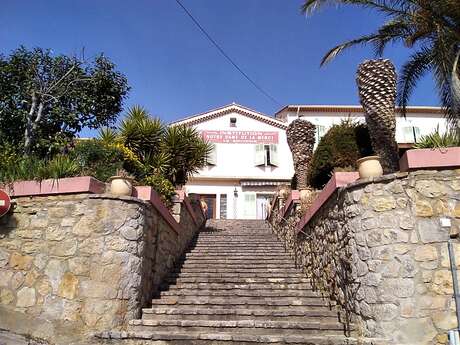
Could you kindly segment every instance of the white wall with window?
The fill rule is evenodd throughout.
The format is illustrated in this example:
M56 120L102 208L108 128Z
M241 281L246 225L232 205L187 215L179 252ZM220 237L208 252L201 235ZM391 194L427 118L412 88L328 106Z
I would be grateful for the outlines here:
M317 128L316 136L317 142L327 131L331 127L335 124L339 124L343 120L348 118L360 122L365 122L364 112L360 106L320 106L298 105L291 105L285 107L275 114L277 118L289 124L293 121L298 118L307 120L313 123ZM439 128L440 133L444 133L447 127L447 123L439 107L408 107L407 114L405 118L401 116L399 111L397 111L396 122L396 141L401 144L408 144L415 143L420 137L431 133Z
M278 184L289 183L294 173L291 153L287 144L286 135L286 124L273 118L241 106L233 104L225 107L176 122L191 125L203 134L213 145L212 153L208 157L207 166L196 174L185 187L187 193L194 193L208 196L208 200L217 211L214 218L225 218L251 219L264 218L266 214L266 205L269 198L274 192ZM225 199L226 207L225 212L221 211L221 201Z

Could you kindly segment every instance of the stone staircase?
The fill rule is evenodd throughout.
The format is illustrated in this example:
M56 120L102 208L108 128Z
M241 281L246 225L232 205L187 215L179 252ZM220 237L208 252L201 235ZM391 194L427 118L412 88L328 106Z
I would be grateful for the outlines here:
M309 280L295 267L293 261L264 221L236 221L208 221L207 227L198 235L177 271L171 275L160 296L152 301L152 306L143 310L142 319L130 321L127 332L105 332L99 335L107 343L119 342L133 344L161 344L188 345L223 344L228 345L243 344L326 344L330 345L353 344L368 344L345 336L345 326L339 320L337 311L317 293L312 290Z

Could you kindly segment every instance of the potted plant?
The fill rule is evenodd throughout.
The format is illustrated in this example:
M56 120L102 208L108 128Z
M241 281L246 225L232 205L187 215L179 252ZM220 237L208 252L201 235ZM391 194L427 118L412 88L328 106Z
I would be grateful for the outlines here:
M357 161L358 170L360 178L378 177L383 175L383 170L382 166L380 162L380 157L375 155L371 156L367 156L359 159Z
M117 169L117 175L109 178L110 186L110 193L114 195L121 196L132 196L132 190L134 179L126 170L122 169Z

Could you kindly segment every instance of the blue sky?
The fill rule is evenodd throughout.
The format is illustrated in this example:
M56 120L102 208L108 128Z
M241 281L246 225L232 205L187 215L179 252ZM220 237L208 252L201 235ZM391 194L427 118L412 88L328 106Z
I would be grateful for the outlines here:
M231 66L198 30L174 0L36 0L32 1L2 0L0 15L0 52L4 54L19 46L51 48L56 53L79 54L84 46L87 57L102 52L108 56L127 77L132 88L125 107L139 103L167 122L234 102L271 115L280 108L254 88ZM319 68L320 59L327 50L341 41L352 38L376 28L383 19L372 12L355 8L330 8L307 18L299 13L302 0L182 0L184 4L236 62L259 84L282 104L358 104L355 74L357 66L363 59L373 57L371 48L356 48L347 52L325 67ZM412 100L413 105L438 105L438 100L430 77L426 77L420 84ZM385 57L391 58L399 68L408 54L408 50L396 45L386 52Z

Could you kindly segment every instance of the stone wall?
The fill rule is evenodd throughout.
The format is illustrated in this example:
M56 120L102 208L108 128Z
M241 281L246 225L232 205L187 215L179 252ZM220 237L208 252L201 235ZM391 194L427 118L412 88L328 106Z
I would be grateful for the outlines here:
M182 207L183 201L176 202L175 209L181 210L176 216L179 231L171 226L160 214L152 204L133 197L112 197L108 195L77 194L69 195L33 197L23 197L15 199L16 206L13 212L0 219L0 328L44 339L52 343L69 344L83 338L92 331L125 326L130 319L138 318L142 307L147 306L164 278L174 267L188 243L205 220L198 203L191 203L189 208ZM195 211L194 219L189 213Z
M422 171L389 175L370 181L358 181L336 191L307 224L298 235L297 225L301 215L295 212L283 220L276 214L271 216L274 230L286 245L315 286L339 305L345 316L344 323L351 321L357 326L357 332L364 337L384 338L391 344L447 344L447 330L456 327L455 307L447 246L449 231L456 232L460 227L460 170ZM440 218L448 217L452 224L451 229L441 227ZM458 263L460 265L460 243L458 239L453 239Z

